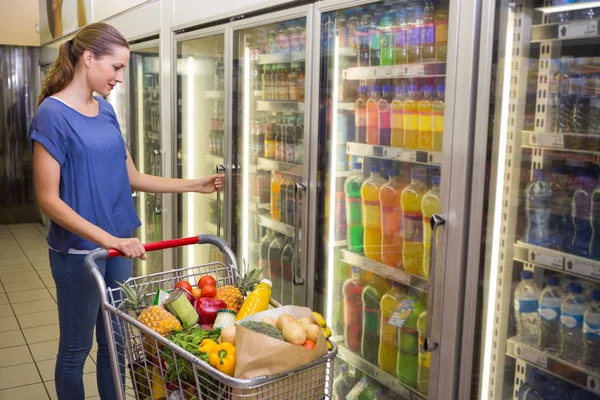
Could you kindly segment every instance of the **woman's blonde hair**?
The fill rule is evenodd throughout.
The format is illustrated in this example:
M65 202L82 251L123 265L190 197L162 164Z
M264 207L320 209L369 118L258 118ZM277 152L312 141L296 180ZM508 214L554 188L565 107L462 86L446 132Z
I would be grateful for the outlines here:
M38 107L44 99L57 93L64 89L73 80L76 65L80 58L86 50L90 50L97 59L113 52L116 47L122 47L129 48L128 42L117 29L105 23L93 23L84 27L71 39L60 46L58 57L54 62L50 71L42 83L42 88L37 103Z

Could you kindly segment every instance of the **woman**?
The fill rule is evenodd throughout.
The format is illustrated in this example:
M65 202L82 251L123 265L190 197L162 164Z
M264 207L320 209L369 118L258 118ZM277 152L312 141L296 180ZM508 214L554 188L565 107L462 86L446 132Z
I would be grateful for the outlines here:
M52 220L48 236L50 263L53 277L56 283L60 333L59 347L55 373L56 391L59 399L84 399L83 366L92 346L94 326L98 345L97 374L98 388L102 399L114 399L115 394L103 321L99 311L100 304L99 295L92 279L84 270L83 261L89 251L99 247L119 249L124 255L99 264L107 285L114 288L116 281L124 281L132 275L132 259L138 257L145 259L143 247L139 240L130 236L141 224L134 208L131 191L166 193L196 192L211 193L222 188L223 175L213 175L195 180L170 179L151 176L138 172L123 141L115 113L111 105L101 98L92 96L94 91L106 97L117 83L123 82L124 72L129 59L128 41L114 28L104 23L95 23L82 28L75 37L61 46L57 60L43 84L42 92L38 100L38 109L29 130L29 138L34 158L34 173L38 202L43 213Z

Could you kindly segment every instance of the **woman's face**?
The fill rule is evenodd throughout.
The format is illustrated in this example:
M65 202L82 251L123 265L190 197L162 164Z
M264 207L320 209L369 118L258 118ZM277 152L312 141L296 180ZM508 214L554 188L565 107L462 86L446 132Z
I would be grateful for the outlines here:
M117 83L122 83L124 79L124 71L129 61L130 53L128 49L124 47L115 47L111 54L107 54L100 58L92 57L84 53L84 60L88 66L87 79L92 90L103 96L108 96Z

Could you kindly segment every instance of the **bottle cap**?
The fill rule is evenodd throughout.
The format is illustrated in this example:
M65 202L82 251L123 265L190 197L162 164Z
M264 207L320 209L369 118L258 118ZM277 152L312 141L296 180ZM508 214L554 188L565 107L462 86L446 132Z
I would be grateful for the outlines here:
M433 86L429 85L424 85L423 89L423 93L431 94L433 91Z
M380 88L379 86L375 85L374 84L371 88L371 91L374 92L379 92Z
M432 181L433 185L440 185L441 179L442 178L438 175L434 175L432 178Z
M367 87L365 86L360 86L359 88L359 92L362 93L366 93L367 91Z
M354 163L353 164L353 169L356 170L361 170L362 168L362 163L356 162Z
M408 87L408 92L411 93L417 92L417 90L418 90L416 85L412 84L411 83Z
M376 164L372 165L371 164L370 171L371 173L375 173L380 171L380 166Z
M441 94L445 93L445 85L441 84L436 86L438 87L436 88L438 95Z
M575 294L581 294L583 291L583 289L581 285L577 283L571 283L569 286L569 292Z
M382 88L382 92L390 92L390 86L386 85L385 84Z
M340 366L340 371L343 375L344 374L348 372L348 366L346 364L342 363Z
M547 285L550 286L555 287L559 285L559 278L556 276L549 276L546 281Z
M352 273L355 274L359 274L361 273L361 269L358 267L352 266Z
M263 279L262 278L261 283L265 283L270 287L274 286L273 285L272 282L268 279Z
M388 170L388 174L390 177L394 177L398 176L398 171L395 169L393 168Z
M402 85L397 85L395 88L395 92L398 93L404 93L405 91L405 87Z
M545 180L545 171L542 169L537 169L533 171L533 180L536 181L541 181Z
M600 303L600 290L594 290L592 294L592 297L594 301L599 301Z
M522 280L526 280L533 279L533 272L528 270L525 270L521 272L521 278Z
M425 175L423 170L418 168L416 168L411 170L411 174L410 175L412 180L421 180L424 178L424 174Z

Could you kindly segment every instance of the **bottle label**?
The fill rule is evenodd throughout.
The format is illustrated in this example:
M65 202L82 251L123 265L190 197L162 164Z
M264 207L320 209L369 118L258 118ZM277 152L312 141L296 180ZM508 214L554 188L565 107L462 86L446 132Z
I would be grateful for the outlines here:
M541 305L539 309L538 310L539 314L542 319L550 322L557 321L559 320L560 314L560 307L550 307L542 305Z
M418 113L419 112L413 111L405 111L404 114L404 127L405 131L418 131L419 122Z
M398 27L393 30L394 34L394 43L395 47L402 47L406 45L407 30L405 27L399 28L401 27Z
M430 353L426 352L425 351L424 346L425 336L421 335L418 336L419 347L419 351L418 360L419 366L423 367L424 368L430 368Z
M382 217L381 219L382 233L388 235L393 235L394 241L400 244L401 240L401 212L400 208L394 207L382 207Z
M519 294L519 297L514 299L514 307L516 312L525 313L537 313L539 306L539 293L533 292L524 292Z
M397 333L397 329L395 326L389 325L389 318L382 314L381 321L380 331L380 335L382 344L383 344L395 347L398 345L397 340L398 335Z
M406 320L410 315L414 309L414 305L415 301L412 299L404 299L399 305L390 318L387 324L394 326L398 328L402 328Z
M399 349L400 353L404 356L418 356L418 330L414 328L403 327L401 330L401 335Z
M423 239L423 227L422 214L420 213L402 212L402 228L403 238L405 242L418 242L422 243Z
M373 29L369 29L368 33L369 37L369 45L371 50L375 50L380 49L380 31L378 27Z
M419 131L422 132L431 132L433 127L432 126L432 117L430 112L425 111L420 113L418 118L419 122Z
M363 225L365 229L372 228L380 228L380 220L381 216L380 207L380 201L363 201Z
M412 26L407 29L406 40L406 44L410 46L414 46L419 45L421 32L421 27L419 26Z
M444 126L444 115L443 111L441 112L434 112L432 113L433 119L433 131L436 132L443 132Z
M294 163L295 161L295 145L293 144L287 144L286 147L286 158L288 163Z
M290 36L291 49L293 52L300 51L300 35L296 32Z
M356 109L355 116L355 125L358 127L362 127L366 126L366 110L364 109Z
M266 140L265 143L265 157L268 158L275 158L276 154L276 144L274 140Z
M446 20L438 20L436 21L435 22L435 33L436 43L446 43L447 41L448 29L448 21Z
M302 164L303 162L303 149L304 151L303 144L301 143L297 143L295 147L295 152L296 164Z
M562 323L565 327L573 329L574 328L582 328L583 324L583 315L581 314L563 313L560 318Z
M391 125L392 129L404 129L404 114L403 110L392 109Z
M380 129L390 129L390 124L391 122L390 117L390 113L389 109L384 110L380 111L379 116L379 123Z
M595 324L588 321L584 321L583 326L583 330L584 336L597 340L600 340L600 324Z
M435 43L435 26L433 22L429 22L424 24L421 30L420 34L421 44L431 44Z

